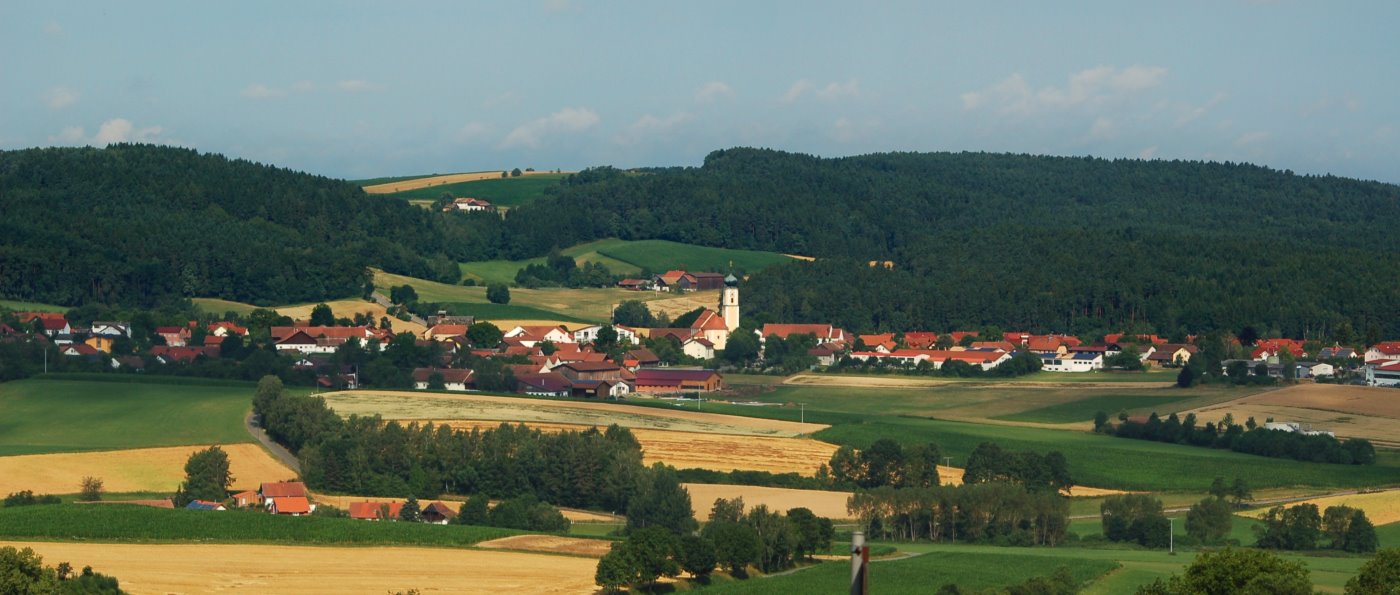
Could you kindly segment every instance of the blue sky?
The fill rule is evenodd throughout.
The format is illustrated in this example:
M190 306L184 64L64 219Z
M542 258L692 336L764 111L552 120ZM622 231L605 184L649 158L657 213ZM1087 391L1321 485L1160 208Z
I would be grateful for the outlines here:
M711 149L758 146L831 156L887 151L980 151L1254 162L1277 168L1400 182L1400 44L1391 27L1400 20L1400 3L1217 0L1212 2L594 2L551 0L510 2L248 2L2 3L0 15L0 148L144 141L176 144L343 178L524 167L537 169L698 164Z

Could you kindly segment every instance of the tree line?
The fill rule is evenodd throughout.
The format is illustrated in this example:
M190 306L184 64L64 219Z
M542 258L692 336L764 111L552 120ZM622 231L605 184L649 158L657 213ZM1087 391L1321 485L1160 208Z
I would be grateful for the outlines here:
M857 492L849 498L848 508L870 537L877 539L924 540L1019 546L1042 545L1052 546L1066 539L1069 525L1069 500L1055 492L1031 491L1020 485L1002 482L919 488L880 487Z
M1376 457L1374 446L1364 438L1349 438L1343 441L1329 435L1267 429L1257 424L1251 416L1244 425L1235 424L1229 414L1218 424L1210 422L1198 427L1195 413L1188 413L1184 420L1172 412L1164 422L1155 411L1143 423L1139 423L1120 413L1120 424L1109 424L1107 413L1100 411L1095 416L1095 429L1119 437L1230 450L1243 453L1276 458L1286 458L1309 462L1364 465L1374 464Z

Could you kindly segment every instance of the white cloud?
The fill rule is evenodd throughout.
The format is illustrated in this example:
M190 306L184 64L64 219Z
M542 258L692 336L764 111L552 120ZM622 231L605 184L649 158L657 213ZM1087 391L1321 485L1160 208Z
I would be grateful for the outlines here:
M341 91L351 93L377 90L378 86L362 79L353 79L351 80L343 80L336 83L336 88Z
M825 87L816 91L816 95L823 99L836 99L848 97L854 97L859 95L859 84L857 80L853 79L844 83L831 82Z
M729 85L721 81L712 81L707 83L695 92L695 100L700 103L709 103L723 99L729 99L734 97L735 93Z
M79 94L75 91L66 87L56 87L45 94L45 103L51 109L56 110L65 108L76 103L79 98Z
M784 103L791 103L797 100L801 95L814 88L815 86L812 82L804 79L795 82L782 97L781 100Z
M814 91L814 95L822 99L831 100L859 96L859 84L857 80L853 79L843 83L837 82L832 82L820 88L810 80L802 79L795 82L781 98L782 103L793 103L807 93Z
M500 143L501 148L511 148L518 147L537 148L545 137L557 134L578 132L589 129L598 123L600 119L596 113L586 107L574 108L570 107L516 127Z
M64 28L58 23L53 21L49 21L45 25L43 29L44 34L52 36L62 36L65 32Z
M1253 131L1240 135L1234 142L1235 147L1243 147L1260 143L1268 140L1271 136L1268 132L1260 131Z
M465 125L456 132L455 137L458 142L468 142L480 139L488 133L488 127L481 122L473 121Z
M614 139L621 144L635 144L644 140L648 137L660 135L667 133L693 118L690 114L682 112L665 118L660 118L650 114L645 114Z
M286 91L281 89L273 88L260 83L256 83L244 88L240 93L244 98L259 99L266 99L282 97L286 95Z
M1152 146L1144 149L1138 154L1138 158L1144 160L1150 160L1155 158L1159 150L1158 146Z
M960 96L965 109L993 108L1002 113L1022 115L1087 107L1091 108L1124 99L1148 89L1159 86L1167 76L1167 68L1135 65L1122 69L1109 66L1101 66L1080 71L1072 75L1063 87L1050 86L1034 89L1020 73L1014 73L1002 81L983 90L966 92Z
M94 136L90 137L86 136L84 128L76 126L66 127L59 134L49 137L49 141L56 144L105 146L113 143L132 142L168 143L172 142L159 136L164 132L161 126L136 127L129 119L115 118L103 122Z

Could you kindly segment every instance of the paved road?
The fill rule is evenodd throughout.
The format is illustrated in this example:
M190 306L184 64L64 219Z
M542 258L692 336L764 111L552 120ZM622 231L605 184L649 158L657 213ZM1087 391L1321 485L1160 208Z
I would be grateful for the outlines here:
M245 418L244 422L245 428L267 451L299 475L301 471L298 458L284 447L272 440L267 434L265 430L260 427L253 425L252 420L253 415L251 411Z

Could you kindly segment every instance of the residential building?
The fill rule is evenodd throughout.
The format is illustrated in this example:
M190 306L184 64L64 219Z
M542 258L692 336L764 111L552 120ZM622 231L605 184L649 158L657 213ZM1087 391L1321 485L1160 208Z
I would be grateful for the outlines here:
M641 368L636 373L636 392L710 392L725 388L723 378L716 370L699 369L652 368Z
M428 389L433 375L438 375L442 378L444 390L453 391L467 391L474 387L474 371L469 369L439 368L415 368L412 373L415 389Z

